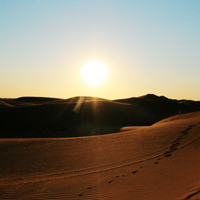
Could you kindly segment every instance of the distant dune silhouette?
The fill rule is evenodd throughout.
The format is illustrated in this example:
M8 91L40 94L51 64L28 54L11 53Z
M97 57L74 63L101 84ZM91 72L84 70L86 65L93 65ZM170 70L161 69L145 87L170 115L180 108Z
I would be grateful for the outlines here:
M183 113L193 112L200 110L200 102L188 100L177 100L169 99L163 96L157 96L153 94L147 94L147 95L125 99L110 100L93 97L75 97L67 99L50 98L42 97L23 97L15 99L0 99L0 137L10 138L13 137L23 137L27 138L42 137L70 137L96 135L116 132L125 126L142 126L151 125L165 118Z

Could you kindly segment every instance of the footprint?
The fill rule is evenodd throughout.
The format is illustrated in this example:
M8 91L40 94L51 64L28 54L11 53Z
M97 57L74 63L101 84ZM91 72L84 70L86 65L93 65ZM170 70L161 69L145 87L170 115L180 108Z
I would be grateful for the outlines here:
M184 133L187 132L187 129L183 131L180 133Z
M187 128L191 128L195 126L195 123L194 125L191 125Z
M200 190L197 191L189 195L184 199L186 200L191 199L192 198L200 193Z
M171 148L177 148L175 147L179 146L174 144L169 147Z
M117 176L114 178L119 178L121 176Z
M171 155L172 154L167 154L163 157L170 157Z
M92 189L92 187L88 187L87 189Z
M83 193L82 193L78 195L81 196L79 197L83 196Z
M158 162L154 162L154 164L158 164Z
M110 181L108 181L108 183L112 183L114 181L112 180Z
M133 173L137 173L137 171L133 171L132 173L135 174Z
M173 151L168 151L163 154L169 154Z
M176 146L180 144L181 143L177 142L172 145L175 145Z
M170 148L171 152L173 152L178 149L176 147L172 147Z

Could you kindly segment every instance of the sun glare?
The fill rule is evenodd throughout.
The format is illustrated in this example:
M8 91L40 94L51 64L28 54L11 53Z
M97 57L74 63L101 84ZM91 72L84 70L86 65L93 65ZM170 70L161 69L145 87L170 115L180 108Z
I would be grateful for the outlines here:
M108 70L106 65L96 60L93 60L93 61L86 63L83 67L81 71L81 74L83 79L85 83L89 84L89 85L94 87L98 86L102 84L107 80L108 76Z

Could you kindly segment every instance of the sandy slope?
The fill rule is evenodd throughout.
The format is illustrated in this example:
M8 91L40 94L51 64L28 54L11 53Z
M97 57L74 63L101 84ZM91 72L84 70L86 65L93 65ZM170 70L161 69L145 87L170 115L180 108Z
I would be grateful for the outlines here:
M90 199L118 199L151 200L200 199L200 112L189 114L181 115L164 120L150 127L130 127L122 129L123 132L106 135L76 138L56 139L0 139L0 199Z

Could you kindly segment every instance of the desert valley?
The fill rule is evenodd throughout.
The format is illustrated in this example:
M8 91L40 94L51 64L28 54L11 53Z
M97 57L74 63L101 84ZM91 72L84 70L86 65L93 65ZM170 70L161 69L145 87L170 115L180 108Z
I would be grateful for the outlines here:
M200 199L200 163L199 159L200 155L200 102L185 100L173 100L165 97L150 94L136 98L113 100L109 100L90 97L81 97L66 99L62 99L31 97L26 97L15 99L1 99L0 116L1 135L0 144L0 199L65 199L74 200L81 199L94 200L99 199L172 200Z

